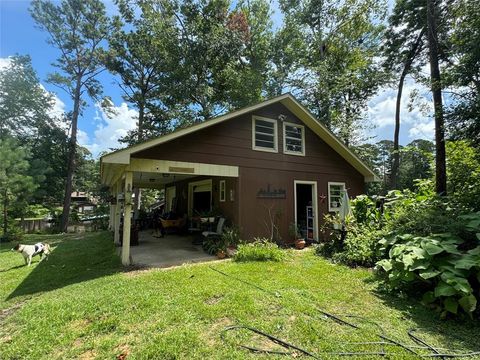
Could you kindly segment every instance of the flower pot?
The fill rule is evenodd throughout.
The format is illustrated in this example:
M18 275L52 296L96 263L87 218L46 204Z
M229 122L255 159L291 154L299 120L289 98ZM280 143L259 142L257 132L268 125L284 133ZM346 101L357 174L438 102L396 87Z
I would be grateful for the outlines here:
M295 247L298 249L303 249L305 247L306 243L304 239L296 239L295 242Z
M226 255L229 257L233 257L235 254L237 250L236 249L234 246L231 246L227 247L226 251Z
M225 251L221 250L220 249L217 253L217 258L222 259L224 259L226 256L227 255Z

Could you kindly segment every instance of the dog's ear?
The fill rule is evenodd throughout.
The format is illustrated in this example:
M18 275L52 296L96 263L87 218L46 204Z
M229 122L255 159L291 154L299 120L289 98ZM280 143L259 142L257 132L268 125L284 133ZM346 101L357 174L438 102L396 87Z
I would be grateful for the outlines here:
M16 244L12 249L12 250L17 251L19 250L20 246L20 244Z

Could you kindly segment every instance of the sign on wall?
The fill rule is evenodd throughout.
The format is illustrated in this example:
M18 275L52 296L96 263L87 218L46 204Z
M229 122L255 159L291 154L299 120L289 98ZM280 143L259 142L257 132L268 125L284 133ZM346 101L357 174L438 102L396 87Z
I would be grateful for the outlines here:
M271 184L268 184L266 189L261 188L257 193L257 198L270 199L286 199L286 190L281 188L277 189L271 187Z

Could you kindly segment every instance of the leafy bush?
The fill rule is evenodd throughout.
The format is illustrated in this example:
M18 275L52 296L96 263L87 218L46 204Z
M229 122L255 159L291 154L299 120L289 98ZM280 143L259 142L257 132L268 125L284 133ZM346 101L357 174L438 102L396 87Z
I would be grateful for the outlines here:
M446 146L447 158L447 189L452 201L456 204L456 207L461 207L463 212L476 211L480 211L480 149L475 148L466 141L455 141L453 142L447 142Z
M226 247L225 247L221 237L219 236L207 236L203 241L202 246L204 250L204 251L211 255L215 255L221 250L225 250Z
M475 233L477 240L475 244L467 242L459 236L447 233L425 236L415 236L410 234L398 235L393 235L380 241L382 246L380 250L387 258L377 262L377 269L391 287L395 289L402 288L423 292L423 302L441 311L443 316L446 316L447 312L457 314L460 309L471 316L476 309L480 294L480 247L478 243L480 239L480 212L461 217L466 231Z
M24 237L24 233L22 229L16 225L14 224L8 223L7 233L0 236L0 240L3 242L20 242Z
M253 242L250 243L240 244L234 258L235 261L241 261L239 262L248 261L281 261L285 259L285 251L280 249L278 246L267 239L263 238L255 238Z
M376 261L379 259L377 255L378 241L385 235L383 231L366 225L359 225L351 222L347 227L347 236L342 244L340 232L334 232L329 241L320 244L315 247L316 254L332 259L335 262L340 262L353 267L358 266L370 267L374 266Z
M227 227L223 230L222 237L222 241L225 246L225 248L228 247L232 246L234 247L238 245L240 241L240 232L238 228L234 226L230 226L232 227Z
M446 197L442 197L435 194L432 180L416 180L417 191L413 192L409 190L389 192L385 200L384 222L387 230L400 234L428 235L434 233L439 233L448 232L457 233L461 230L458 218L462 211L452 203L450 198Z

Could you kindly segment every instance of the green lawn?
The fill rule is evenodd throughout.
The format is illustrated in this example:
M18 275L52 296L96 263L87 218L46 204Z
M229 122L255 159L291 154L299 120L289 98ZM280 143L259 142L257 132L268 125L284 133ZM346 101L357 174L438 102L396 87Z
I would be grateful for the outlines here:
M378 341L376 325L349 318L362 325L362 330L355 330L326 318L318 312L317 307L342 316L348 314L360 316L381 324L389 337L411 344L406 333L411 328L421 328L422 337L439 347L454 347L463 351L477 351L480 326L470 321L439 321L438 315L411 301L378 293L370 272L334 265L314 255L311 250L295 252L284 263L236 263L228 261L184 266L170 270L123 270L115 253L110 234L97 234L30 236L25 242L48 241L54 249L49 261L38 263L37 257L30 268L23 266L23 258L18 254L8 251L12 244L0 245L0 359L114 359L126 354L128 359L254 359L286 358L249 352L236 346L238 342L270 348L279 347L244 331L226 333L224 341L219 334L227 325L242 324L258 328L325 358L335 358L321 354L330 351L379 351L378 345L358 346L345 344L362 341ZM211 266L282 296L277 297L213 271ZM396 353L396 358L419 358L399 348L387 347L388 352Z

